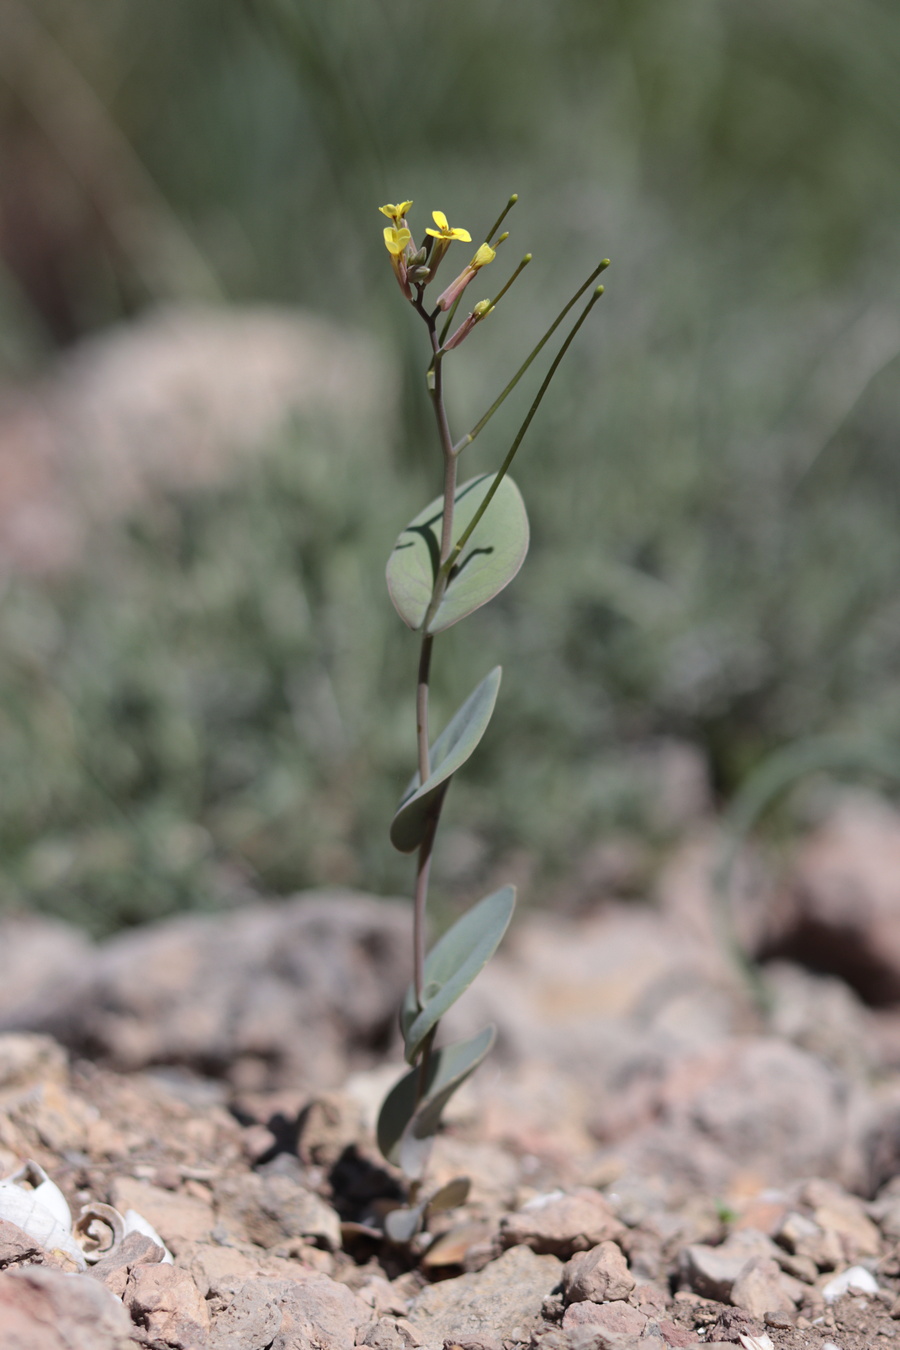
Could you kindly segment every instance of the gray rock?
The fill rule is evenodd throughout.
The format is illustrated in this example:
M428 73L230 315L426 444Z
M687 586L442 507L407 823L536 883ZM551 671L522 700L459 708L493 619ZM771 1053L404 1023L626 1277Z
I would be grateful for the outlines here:
M0 1274L0 1350L89 1350L134 1350L133 1325L123 1306L99 1283L86 1276L36 1267L28 1267Z
M441 1350L444 1339L457 1340L487 1335L500 1339L526 1339L539 1321L543 1301L560 1283L562 1264L553 1255L537 1255L529 1247L518 1246L509 1250L482 1270L427 1286L410 1302L407 1317L428 1350Z
M33 982L14 981L15 994L0 997L0 1030L47 1032L71 1048L129 1071L155 1064L181 1065L206 1073L217 1071L244 1088L265 1088L307 1081L324 1088L341 1082L350 1067L372 1062L393 1028L397 1007L408 982L407 907L355 894L314 892L285 903L251 905L227 915L182 916L119 935L94 950L77 941L79 959L62 980L35 975ZM14 926L0 947L2 962L16 968L20 941L29 951L36 941L29 925L18 938Z

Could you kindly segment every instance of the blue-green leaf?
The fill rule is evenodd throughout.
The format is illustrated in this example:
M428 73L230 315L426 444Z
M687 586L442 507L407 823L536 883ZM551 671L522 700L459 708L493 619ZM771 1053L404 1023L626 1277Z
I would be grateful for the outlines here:
M431 634L441 632L493 598L514 578L526 556L530 536L526 510L519 490L508 475L503 478L487 510L473 532L452 571L439 606L427 628ZM403 621L413 630L421 629L430 605L439 568L444 499L440 496L428 505L401 533L387 563L387 580L390 596ZM497 476L489 472L467 481L456 489L453 523L454 542L464 533Z
M458 1042L431 1053L423 1098L416 1108L416 1093L420 1070L418 1065L398 1081L383 1103L377 1125L378 1146L388 1161L402 1167L408 1176L414 1178L422 1175L433 1138L438 1128L442 1111L453 1093L484 1059L495 1039L495 1029L492 1025L467 1042Z
M430 754L430 773L424 785L420 786L418 773L413 777L391 823L390 838L395 848L404 853L413 852L421 843L425 835L430 815L439 805L451 777L471 755L487 729L496 700L501 678L501 667L495 667L462 705L432 746Z
M480 901L458 920L439 940L426 958L424 969L423 1006L419 1009L412 985L407 992L401 1012L401 1030L404 1038L408 1063L413 1063L427 1035L452 1005L469 986L494 954L508 927L515 904L516 888L508 885Z

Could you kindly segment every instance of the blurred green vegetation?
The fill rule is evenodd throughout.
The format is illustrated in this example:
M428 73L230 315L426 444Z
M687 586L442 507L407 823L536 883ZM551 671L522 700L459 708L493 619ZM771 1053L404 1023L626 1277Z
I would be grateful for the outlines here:
M435 205L478 235L513 190L519 193L505 267L527 248L536 260L499 311L453 362L451 398L460 429L477 416L596 259L612 257L606 292L527 438L515 470L533 521L533 548L523 573L497 604L443 639L436 662L437 698L448 712L497 658L505 664L504 690L491 735L450 798L460 855L529 850L545 879L564 874L577 852L611 828L649 829L629 748L669 734L699 746L723 798L771 748L822 731L894 737L900 730L900 464L900 308L900 9L889 0L759 0L460 1L246 0L7 0L0 16L0 367L9 380L42 370L59 347L163 298L266 299L323 310L373 334L404 388L402 432L393 444L336 443L329 426L302 424L228 485L167 500L102 536L83 574L52 583L11 579L1 600L1 833L7 901L53 909L101 930L184 906L329 880L401 889L409 869L385 845L386 822L413 760L409 698L415 654L382 589L382 563L399 528L437 486L417 331L386 265L376 205L411 195L422 218ZM493 466L504 452L522 406L498 416L471 452L466 472Z

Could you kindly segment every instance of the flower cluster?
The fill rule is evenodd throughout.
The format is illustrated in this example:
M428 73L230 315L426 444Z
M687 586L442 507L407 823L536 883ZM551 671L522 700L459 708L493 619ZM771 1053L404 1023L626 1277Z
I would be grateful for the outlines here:
M450 226L447 216L441 211L432 211L433 226L426 227L424 244L418 248L406 219L413 201L383 204L379 209L392 223L383 230L385 246L402 292L413 304L422 305L425 288L433 279L452 242L470 243L472 237L467 229ZM459 274L437 298L435 314L453 310L466 288L482 267L494 261L498 245L508 236L503 235L492 244L485 240ZM459 345L477 323L493 311L494 304L487 299L477 303L452 335L442 345L441 351L448 351Z

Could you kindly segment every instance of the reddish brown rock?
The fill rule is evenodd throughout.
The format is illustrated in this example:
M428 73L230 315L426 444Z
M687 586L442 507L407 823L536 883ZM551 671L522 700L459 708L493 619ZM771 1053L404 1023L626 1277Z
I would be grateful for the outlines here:
M789 886L768 945L769 951L841 976L871 1004L900 1003L900 814L881 799L860 792L847 797L818 830L809 837L794 858Z
M763 1319L768 1312L793 1312L795 1305L795 1300L788 1291L791 1286L786 1283L792 1278L784 1275L774 1260L756 1257L749 1260L739 1274L732 1287L731 1298L733 1305L746 1311L755 1317Z
M133 1326L122 1304L97 1282L87 1276L34 1267L0 1273L0 1347L4 1350L134 1350Z
M39 1265L54 1264L45 1249L16 1224L4 1219L0 1219L0 1270L23 1265Z
M606 1300L619 1300L627 1298L635 1286L635 1280L630 1272L623 1251L613 1242L605 1241L589 1251L577 1253L566 1265L563 1274L563 1284L566 1302L571 1303L583 1301L602 1302Z
M239 1286L233 1293L227 1306L215 1316L208 1341L208 1350L314 1350L346 1350L356 1344L360 1331L372 1323L371 1310L346 1287L321 1274L315 1273L300 1281L256 1279Z
M112 1184L112 1203L123 1213L128 1209L133 1209L149 1222L176 1255L181 1246L188 1242L207 1240L215 1220L211 1202L183 1192L173 1192L130 1177L117 1177Z
M500 1339L527 1340L531 1330L537 1325L544 1300L558 1285L562 1270L560 1262L551 1255L537 1255L527 1247L519 1246L509 1250L482 1270L427 1286L412 1299L407 1316L416 1333L426 1345L440 1344L443 1339L490 1335Z
M89 1275L104 1284L111 1293L122 1298L132 1269L137 1266L157 1264L162 1261L165 1254L163 1249L142 1233L134 1231L127 1235L118 1248L108 1256L103 1258L89 1269Z
M224 1179L217 1187L215 1194L218 1221L245 1238L265 1248L273 1248L287 1239L300 1238L317 1243L331 1252L341 1247L340 1220L335 1211L324 1201L294 1178L282 1175L261 1175L257 1173L241 1173Z
M852 1265L864 1258L877 1256L880 1250L880 1236L878 1228L866 1213L864 1203L856 1196L849 1194L833 1183L815 1177L806 1184L801 1194L802 1200L811 1207L813 1220L825 1234L833 1234L840 1244L843 1260Z
M195 1283L186 1272L167 1264L135 1265L129 1273L123 1299L135 1323L146 1331L152 1342L177 1350L204 1350L210 1326L210 1314L206 1303Z
M584 1302L572 1304L566 1310L562 1325L565 1331L582 1327L596 1327L609 1336L624 1337L639 1337L647 1325L648 1319L643 1313L624 1302L617 1301L603 1304Z
M501 1221L500 1237L505 1248L523 1244L540 1254L552 1254L565 1259L580 1251L586 1251L603 1242L613 1240L624 1233L624 1226L616 1217L607 1200L598 1192L590 1188L578 1188L569 1194L553 1193L537 1197L515 1213L505 1216Z

